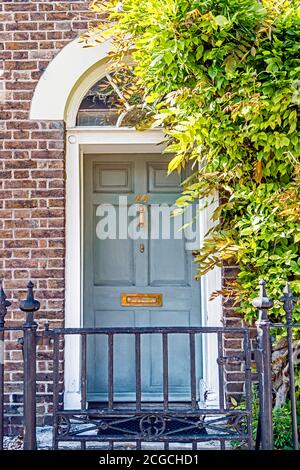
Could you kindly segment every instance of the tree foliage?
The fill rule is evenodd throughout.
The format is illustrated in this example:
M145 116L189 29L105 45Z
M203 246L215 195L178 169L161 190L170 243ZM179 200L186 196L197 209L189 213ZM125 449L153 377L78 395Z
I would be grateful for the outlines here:
M95 0L91 6L100 16L99 26L91 30L83 37L87 47L112 36L114 48L111 57L112 66L130 78L129 94L141 96L149 111L144 126L164 126L169 151L175 154L168 170L179 171L191 161L195 172L185 184L179 202L181 208L198 198L219 195L220 203L214 215L216 222L214 230L207 234L205 242L198 255L199 275L225 263L238 263L241 269L237 279L224 294L234 295L241 304L241 310L249 319L255 313L248 300L256 294L258 279L264 277L267 281L270 294L276 298L280 297L285 280L290 280L295 294L300 292L299 223L300 137L299 115L300 93L300 2L280 0ZM275 306L275 315L279 320L283 313L280 305ZM299 321L300 311L297 305L295 316Z

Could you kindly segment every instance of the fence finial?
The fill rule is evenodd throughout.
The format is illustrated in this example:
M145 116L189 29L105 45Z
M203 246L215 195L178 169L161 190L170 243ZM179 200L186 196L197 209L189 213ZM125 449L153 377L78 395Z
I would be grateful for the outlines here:
M252 301L252 305L260 311L260 320L268 320L268 317L267 310L273 307L274 303L273 299L269 298L267 295L265 285L266 287L266 281L262 279L259 282L260 289L260 293L259 297L257 297Z
M1 280L0 289L0 327L4 327L5 321L5 317L7 313L7 309L11 304L11 302L7 300L7 298L2 285L2 281Z
M297 299L293 294L289 283L287 282L283 291L283 296L280 300L283 304L283 308L286 314L286 318L288 324L292 322L292 315Z
M27 286L28 291L26 300L21 301L20 304L20 309L25 312L27 313L26 322L26 323L30 324L34 323L33 317L33 313L39 310L40 306L40 302L37 301L34 297L33 289L34 285L30 280Z

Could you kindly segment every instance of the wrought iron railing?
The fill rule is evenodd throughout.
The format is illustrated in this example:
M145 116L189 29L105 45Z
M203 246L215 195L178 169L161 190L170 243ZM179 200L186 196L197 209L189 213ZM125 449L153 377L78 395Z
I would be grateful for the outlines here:
M251 347L251 328L210 327L92 328L51 328L47 324L43 331L37 331L38 326L34 319L34 314L39 308L39 303L34 299L32 282L28 284L28 298L19 305L26 314L25 324L15 327L5 325L5 316L10 305L2 288L0 292L0 339L1 343L0 394L0 445L2 450L4 431L4 334L12 330L21 331L24 362L24 449L36 449L36 368L37 346L46 340L52 349L53 371L53 450L65 442L78 442L83 450L91 443L104 444L111 450L121 443L133 443L138 450L146 442L156 442L168 449L171 443L188 443L194 450L210 442L225 450L230 442L237 441L249 449L253 449L252 389L255 377L250 368L256 363L260 412L256 448L273 449L272 410L273 406L270 329L274 327L287 330L289 393L291 404L291 425L293 433L293 447L298 450L298 435L293 350L293 333L300 325L292 323L292 314L296 300L287 286L282 300L287 317L287 324L273 325L268 318L267 311L274 303L266 296L264 280L260 282L260 295L253 303L259 311L259 317L256 323L257 331L257 348ZM80 337L81 397L81 406L75 409L64 409L61 370L61 341L74 336ZM196 346L198 338L216 338L216 365L218 380L218 402L213 407L206 404L199 397L197 372L196 367L198 350ZM135 400L131 403L120 403L115 396L114 364L115 342L123 335L133 338L135 346L134 359L132 366L135 378ZM142 372L143 366L141 344L145 335L160 337L162 370L162 401L148 403L143 398ZM184 403L177 403L170 395L170 360L169 343L170 334L188 338L189 380L189 396ZM88 398L87 381L89 340L106 337L107 350L98 367L106 361L107 379L107 400L92 405ZM226 366L232 362L242 364L245 405L241 407L232 407L226 389ZM228 334L242 338L242 347L238 354L225 356L224 337Z
M88 441L106 442L111 449L115 442L133 442L138 450L143 442L163 442L166 450L171 442L179 443L190 442L195 450L199 442L212 441L219 444L221 449L225 448L225 442L238 440L247 444L248 448L252 449L251 402L251 361L250 330L245 328L179 327L154 327L150 328L73 328L46 330L46 336L53 339L54 359L54 434L53 448L57 448L59 443L65 441L78 441L84 449ZM58 406L59 400L59 345L61 337L80 336L81 352L81 410L60 410ZM212 408L202 407L197 398L196 347L197 336L217 335L218 357L216 363L219 379L219 404ZM114 344L116 338L124 335L134 337L135 343L135 359L132 366L135 370L135 401L131 404L124 404L116 401L114 397ZM89 336L107 336L107 358L102 358L103 362L107 361L108 378L107 383L107 401L93 408L88 407L87 394L87 348ZM184 403L179 404L169 399L169 340L170 335L184 336L189 338L190 370L190 398ZM141 342L144 335L153 335L160 336L162 345L162 401L150 404L142 400L142 385ZM244 363L244 375L246 406L244 410L232 409L226 401L224 392L225 388L225 372L224 367L228 361L240 362ZM243 336L243 350L238 357L224 357L223 337L225 333L236 334Z

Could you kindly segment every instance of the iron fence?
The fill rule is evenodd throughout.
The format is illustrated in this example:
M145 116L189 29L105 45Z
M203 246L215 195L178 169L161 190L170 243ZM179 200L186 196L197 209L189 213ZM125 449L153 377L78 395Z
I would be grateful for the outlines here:
M81 442L83 450L88 442L106 442L111 449L116 442L133 442L138 450L144 442L164 442L164 448L168 449L170 442L176 443L189 442L196 450L198 442L218 442L221 449L225 448L226 441L238 440L247 443L248 448L252 448L251 403L251 354L249 329L200 327L154 327L150 328L74 328L47 330L46 335L53 339L54 357L54 413L53 448L57 449L59 443L65 441ZM81 346L81 410L59 410L59 388L58 384L59 366L59 337L79 335ZM197 398L196 357L196 338L203 335L217 335L218 357L217 362L219 381L219 402L216 408L202 408ZM87 394L87 346L89 336L107 336L107 357L102 360L107 362L108 377L107 386L107 402L100 404L96 409L88 407ZM135 401L131 404L114 401L114 345L116 338L123 335L134 337L135 347ZM180 405L169 400L169 339L170 335L183 336L188 337L190 360L189 380L190 400ZM141 345L144 335L160 337L162 348L162 402L150 404L142 400L142 388ZM242 362L244 366L246 405L245 410L233 410L226 403L224 392L225 373L224 366L230 360ZM239 357L227 357L223 355L223 335L230 332L242 335L244 348Z
M253 303L260 313L256 323L257 333L257 343L254 349L251 344L250 327L233 328L227 327L204 327L98 328L50 328L48 324L42 331L38 331L38 326L34 319L34 313L41 307L33 294L33 284L29 282L27 300L20 302L20 309L27 315L24 324L17 327L5 327L5 317L10 304L2 288L0 292L0 339L1 343L0 394L0 445L3 450L4 424L4 334L13 330L20 331L23 352L24 382L24 408L23 412L24 430L24 449L36 449L36 370L37 346L43 341L48 341L52 349L53 371L53 449L59 448L60 444L67 442L77 442L85 450L89 443L104 444L111 450L118 443L133 443L136 449L140 449L144 443L155 442L168 449L171 443L189 443L195 451L201 443L213 442L221 449L227 448L227 443L238 441L246 449L273 449L273 424L272 355L271 334L272 328L283 329L287 334L288 366L286 372L289 383L289 394L291 402L291 421L294 448L298 450L298 438L295 381L293 357L293 333L300 325L292 323L292 314L296 300L287 285L282 300L286 315L286 323L273 325L269 320L267 311L273 306L273 301L266 296L265 281L260 281L260 296ZM60 350L61 340L76 336L80 339L81 392L81 406L75 409L65 409L61 387L60 360ZM218 401L213 407L205 405L199 398L196 368L198 338L216 338L217 349ZM135 347L133 365L135 380L135 400L131 403L121 403L115 399L114 362L114 343L124 335L133 339ZM144 337L154 335L160 338L162 353L162 401L153 403L143 401L142 378L142 342ZM169 389L170 364L169 339L174 335L186 338L188 342L189 368L189 399L182 404L170 400ZM91 404L88 399L87 386L87 354L90 338L98 339L106 337L107 353L102 359L107 371L107 398L104 402ZM226 386L226 365L232 362L242 364L245 403L244 407L232 407L225 392ZM225 356L224 337L229 333L243 339L241 351L236 356ZM260 410L256 436L253 429L252 388L257 377ZM255 363L257 372L255 376L251 370Z

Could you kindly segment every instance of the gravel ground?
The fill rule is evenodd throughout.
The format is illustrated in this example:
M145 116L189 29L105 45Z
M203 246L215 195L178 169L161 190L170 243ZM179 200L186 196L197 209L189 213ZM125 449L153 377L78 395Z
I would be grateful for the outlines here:
M51 450L52 446L52 427L42 427L37 429L37 440L38 450ZM23 444L23 440L22 436L17 436L13 437L4 437L4 450L22 450ZM206 443L198 443L198 449L204 450L205 449L216 450L220 447L217 442L210 442ZM98 442L91 442L86 447L90 449L109 450L109 447L104 443L102 444ZM131 443L124 443L120 444L116 444L114 448L116 450L131 450L135 449L135 444ZM142 448L145 450L163 450L163 446L155 443L144 443ZM80 444L71 442L69 443L65 442L59 447L62 449L69 450L80 449ZM191 450L191 446L188 444L175 444L170 444L170 450Z
M47 426L43 427L37 428L37 442L38 450L51 450L52 446L52 430L51 426ZM22 436L16 436L12 437L4 437L4 450L22 450L23 446L23 440ZM216 450L220 449L218 442L203 442L198 444L198 450ZM87 444L87 449L110 450L106 443L91 442ZM129 442L120 444L116 444L114 447L115 450L135 450L135 444ZM80 449L80 444L73 442L65 442L60 445L60 449L71 450ZM163 444L149 443L143 443L142 448L144 450L163 450ZM191 450L191 444L186 444L172 443L170 446L170 450ZM226 447L230 449L231 447L229 443Z
M22 436L16 436L14 437L4 437L4 441L3 444L4 450L22 450L23 444L23 440Z

